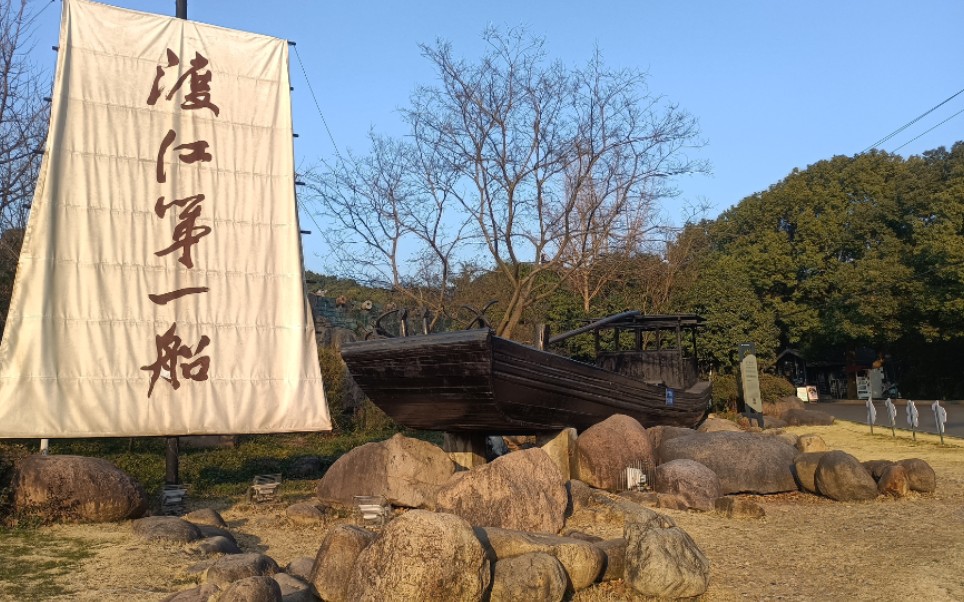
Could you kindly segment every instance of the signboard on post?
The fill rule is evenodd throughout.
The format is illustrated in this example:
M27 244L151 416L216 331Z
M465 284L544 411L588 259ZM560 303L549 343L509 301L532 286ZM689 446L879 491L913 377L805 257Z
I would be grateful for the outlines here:
M763 409L759 381L759 375L755 352L755 344L751 343L743 343L738 346L740 362L740 371L742 390L742 397L745 411L750 411L762 414Z

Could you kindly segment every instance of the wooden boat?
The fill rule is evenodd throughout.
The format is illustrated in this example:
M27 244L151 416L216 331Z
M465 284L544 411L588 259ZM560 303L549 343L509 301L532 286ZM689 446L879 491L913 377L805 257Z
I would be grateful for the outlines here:
M508 434L533 433L571 427L582 430L615 414L630 415L647 427L661 424L692 427L702 422L710 402L710 382L697 380L695 353L695 330L703 320L694 314L646 316L638 312L625 312L548 339L549 345L592 331L597 345L596 366L495 336L490 328L363 341L344 345L341 353L353 378L377 406L401 425L409 428L469 433ZM690 358L683 347L683 332L689 329L694 335ZM601 350L603 330L611 330L613 349ZM619 348L628 336L632 343L627 350Z

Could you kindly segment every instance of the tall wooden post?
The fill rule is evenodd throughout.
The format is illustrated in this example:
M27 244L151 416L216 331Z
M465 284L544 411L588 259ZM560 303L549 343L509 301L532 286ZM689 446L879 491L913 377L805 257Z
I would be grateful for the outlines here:
M177 437L166 437L166 452L165 457L166 469L165 480L166 484L172 485L180 483L179 472L179 441ZM187 0L176 0L176 18L187 20Z

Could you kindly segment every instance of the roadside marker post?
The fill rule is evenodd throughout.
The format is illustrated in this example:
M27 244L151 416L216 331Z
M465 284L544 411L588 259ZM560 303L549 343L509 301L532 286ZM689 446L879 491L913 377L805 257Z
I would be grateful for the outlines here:
M944 445L944 441L943 437L945 429L945 424L947 417L946 409L940 405L940 400L935 400L931 407L935 417L935 422L939 433L942 447Z
M895 439L896 437L896 433L895 429L896 425L896 409L891 398L887 397L884 403L890 419L890 425L892 430L892 434Z
M876 419L876 409L873 403L872 396L869 396L866 403L867 407L867 421L870 428L871 435L873 435L874 431L873 427L875 423Z
M916 440L916 432L919 422L919 414L915 404L912 400L908 400L906 409L907 415L907 421L912 430L912 436L915 442Z

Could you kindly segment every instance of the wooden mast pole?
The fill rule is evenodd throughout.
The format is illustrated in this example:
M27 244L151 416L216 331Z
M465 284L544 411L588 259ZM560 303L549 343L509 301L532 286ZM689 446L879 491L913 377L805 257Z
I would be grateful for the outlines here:
M165 465L166 463L165 478L166 484L173 485L180 484L179 471L179 441L178 437L167 437L166 442ZM187 19L187 0L175 0L176 18Z

